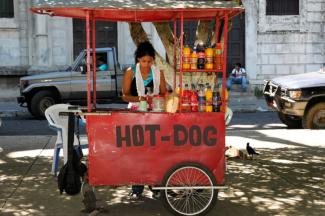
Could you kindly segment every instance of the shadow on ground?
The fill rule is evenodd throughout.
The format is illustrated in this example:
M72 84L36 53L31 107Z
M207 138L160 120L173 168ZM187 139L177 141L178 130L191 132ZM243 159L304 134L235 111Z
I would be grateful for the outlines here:
M263 140L281 143L286 143L287 147L271 148L264 147L257 150L262 154L254 160L229 159L226 180L231 189L219 193L219 199L216 206L209 215L213 216L218 215L244 215L325 215L325 189L325 166L324 147L316 146L310 146L297 142L293 142L257 132L251 133L255 140ZM82 195L72 196L60 195L57 189L56 178L50 174L51 158L46 152L52 151L55 136L18 136L16 137L1 137L0 144L0 209L1 215L83 215L88 215L83 211ZM120 216L132 215L141 216L163 216L170 215L159 200L153 199L150 192L146 191L144 198L139 200L133 200L128 197L129 187L123 187L115 188L111 187L96 187L97 205L103 210L97 215Z

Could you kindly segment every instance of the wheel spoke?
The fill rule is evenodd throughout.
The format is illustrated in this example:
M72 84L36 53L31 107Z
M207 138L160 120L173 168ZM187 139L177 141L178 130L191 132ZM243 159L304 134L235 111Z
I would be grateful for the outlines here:
M193 201L193 204L197 205L195 206L199 206L203 208L204 208L205 204L204 206L203 202L196 198L194 197L197 195L193 195L192 197Z
M166 187L179 186L187 186L190 188L188 189L175 190L167 189L165 191L166 199L172 209L176 212L180 214L187 215L195 215L201 213L208 208L211 203L213 196L214 196L213 189L191 189L191 186L213 186L211 179L206 173L200 169L196 167L184 167L175 171L171 174L166 183Z

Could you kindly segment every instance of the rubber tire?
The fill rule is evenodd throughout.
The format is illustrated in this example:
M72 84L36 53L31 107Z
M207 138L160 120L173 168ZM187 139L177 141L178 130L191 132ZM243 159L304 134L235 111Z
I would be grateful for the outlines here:
M52 92L45 90L37 92L33 97L32 97L30 106L31 108L31 114L37 118L43 119L45 116L45 108L43 111L40 106L42 100L46 99L52 101L52 105L56 104L57 100L55 96Z
M35 114L33 114L31 107L31 103L29 100L27 103L27 108L29 112L32 116L35 116Z
M212 182L215 187L217 184L215 178L209 170L201 165L194 163L189 162L187 163L183 163L178 165L174 167L166 173L162 182L165 187L168 180L168 179L175 171L183 167L188 167L190 166L198 168L205 172L208 175ZM215 190L214 193L213 197L209 206L209 207L199 214L194 215L196 216L203 216L205 215L215 207L217 201L218 195L218 190ZM160 191L161 195L161 199L164 205L168 210L170 212L174 215L179 216L185 216L182 214L180 214L172 209L167 200L166 195L164 190L162 190Z
M297 117L292 116L284 114L280 112L278 112L278 116L280 120L283 124L287 125L288 129L289 128L301 129L302 127L302 119Z
M306 111L302 121L303 128L306 129L325 129L325 127L317 127L315 124L314 126L313 120L314 116L317 112L321 110L325 110L325 103L318 103L314 105Z

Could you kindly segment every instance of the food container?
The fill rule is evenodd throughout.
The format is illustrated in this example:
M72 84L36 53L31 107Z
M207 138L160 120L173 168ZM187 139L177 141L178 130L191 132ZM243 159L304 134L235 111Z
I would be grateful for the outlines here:
M163 112L165 108L165 101L164 97L160 96L161 95L157 95L153 97L152 102L152 111L157 112Z

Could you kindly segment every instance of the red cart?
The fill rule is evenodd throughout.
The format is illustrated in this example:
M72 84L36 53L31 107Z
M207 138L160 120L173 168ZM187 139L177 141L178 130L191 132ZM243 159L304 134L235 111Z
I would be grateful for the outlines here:
M151 185L153 189L162 191L162 198L168 209L176 215L203 215L213 208L217 198L218 190L225 188L224 176L225 170L225 112L199 113L189 113L181 112L175 113L133 112L126 110L122 111L100 110L96 109L96 72L90 70L90 25L92 29L92 46L95 50L95 20L101 20L135 22L156 22L161 21L174 22L174 36L176 45L176 22L180 20L180 51L183 47L183 26L184 20L216 20L216 38L218 38L219 22L224 19L224 35L223 68L207 70L183 70L182 65L182 52L180 52L180 68L175 70L173 86L175 90L176 71L179 71L179 82L182 87L182 77L184 72L209 72L222 73L222 106L224 111L226 106L225 94L228 20L245 10L234 1L178 1L174 0L164 1L135 0L123 1L114 0L86 1L79 0L69 1L52 1L40 0L31 11L52 16L59 16L86 19L87 46L88 52L87 62L88 90L88 102L87 110L81 113L87 118L87 133L89 144L88 170L89 184L93 186L146 185ZM95 51L92 56L95 63Z

